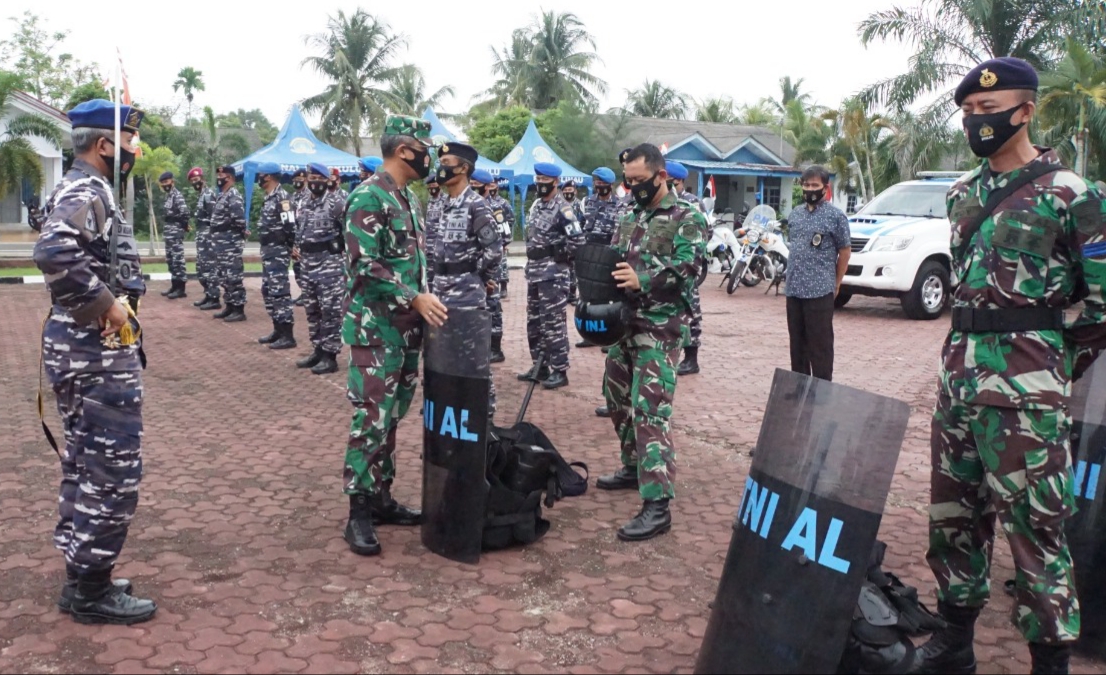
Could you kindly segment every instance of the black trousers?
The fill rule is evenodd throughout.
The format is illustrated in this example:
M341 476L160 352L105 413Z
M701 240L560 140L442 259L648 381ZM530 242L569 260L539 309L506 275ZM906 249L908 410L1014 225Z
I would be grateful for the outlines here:
M817 298L803 299L787 296L786 307L790 344L791 370L832 382L834 351L834 334L833 329L834 293Z

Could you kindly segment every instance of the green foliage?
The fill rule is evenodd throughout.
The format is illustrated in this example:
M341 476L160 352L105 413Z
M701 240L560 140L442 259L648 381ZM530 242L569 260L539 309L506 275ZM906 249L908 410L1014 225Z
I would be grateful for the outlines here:
M275 139L279 131L277 127L264 115L260 109L246 110L240 108L236 111L216 116L216 121L219 127L225 129L237 128L254 130L263 144L269 144Z
M85 64L64 50L63 44L71 31L51 31L40 23L40 17L27 10L21 17L9 17L16 28L7 40L0 41L0 67L19 72L26 84L25 89L37 98L57 108L64 106L79 86L92 82L99 82L101 78L96 64Z
M468 131L469 143L482 155L495 161L500 161L521 139L532 117L530 109L520 106L514 106L499 111L494 114L477 120ZM548 139L550 130L542 115L534 120L539 132Z
M392 112L398 114L421 116L427 107L438 108L446 98L455 96L455 89L451 86L443 87L427 96L425 80L421 69L412 64L405 64L396 69L389 83L388 93L392 99Z
M599 166L613 167L618 152L622 149L623 127L626 117L615 117L613 123L604 128L597 126L598 118L595 113L581 109L567 101L562 101L556 108L540 116L539 130L544 126L549 132L542 135L564 160L582 172L589 173Z
M0 115L7 117L5 134L0 135L0 200L11 191L19 191L25 179L36 192L41 191L44 178L41 161L29 139L35 136L59 148L61 144L61 134L52 122L36 114L25 114L9 111L11 97L16 90L25 84L25 79L12 73L0 71Z
M173 84L174 93L182 90L188 102L188 106L186 116L186 120L191 120L192 108L195 92L205 90L205 85L202 79L202 71L199 71L190 66L182 68L178 73L177 79Z
M1106 58L1099 57L1073 38L1068 37L1065 57L1051 70L1041 75L1040 122L1046 138L1059 149L1079 174L1086 175L1089 158L1099 156L1106 147L1106 137L1101 135L1106 119Z
M737 123L738 115L735 111L734 101L728 97L708 98L697 105L696 116L697 121L729 124L733 124Z
M112 96L99 80L92 80L78 86L73 89L67 101L62 109L66 111L70 110L80 104L95 99L105 99L110 100Z
M663 119L684 119L689 107L687 95L657 81L646 79L640 88L627 91L627 101L620 110L636 116Z

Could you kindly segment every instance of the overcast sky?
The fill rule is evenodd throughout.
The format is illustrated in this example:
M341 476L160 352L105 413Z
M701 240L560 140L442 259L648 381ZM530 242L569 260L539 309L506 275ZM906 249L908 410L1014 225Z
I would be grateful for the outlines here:
M576 13L594 37L601 61L594 73L610 84L602 108L623 104L626 89L638 87L648 76L700 99L717 95L731 96L739 105L777 94L779 77L805 78L804 88L821 104L833 106L868 83L904 71L911 48L899 44L861 46L856 25L872 11L889 7L889 0L853 0L837 3L814 0L654 4L563 0L543 6ZM140 12L77 0L4 0L0 16L16 16L29 9L43 18L49 28L71 30L66 49L82 60L98 62L106 75L113 69L115 46L121 50L133 97L146 105L170 105L184 100L171 89L177 72L186 65L202 71L207 91L196 94L196 106L211 105L216 112L259 108L279 127L291 103L321 91L324 81L299 63L311 53L304 43L304 35L325 30L328 15L357 10L358 2L300 2L289 12L281 4L200 0L148 5ZM415 2L361 4L409 38L409 47L399 61L415 63L424 71L430 91L451 83L458 95L443 106L446 112L463 112L493 82L491 46L503 47L513 29L528 23L544 4L527 0L495 4ZM663 9L645 14L646 6Z

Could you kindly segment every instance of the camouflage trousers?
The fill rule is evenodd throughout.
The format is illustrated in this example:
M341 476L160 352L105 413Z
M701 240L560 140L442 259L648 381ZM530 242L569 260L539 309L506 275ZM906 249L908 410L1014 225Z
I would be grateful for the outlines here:
M699 286L694 286L692 293L692 311L690 325L690 338L685 346L697 348L701 346L702 324L703 318L700 299Z
M624 466L637 469L641 498L651 500L674 497L675 451L670 434L670 423L676 386L676 374L680 352L677 346L669 348L665 345L637 346L624 342L611 347L607 355L603 391L621 447L621 460Z
M215 253L213 237L208 227L196 230L196 266L197 276L207 296L219 297L219 290L216 271Z
M315 347L332 354L339 354L341 347L342 300L345 289L345 282L342 255L326 252L318 253L301 253L302 283L305 310L311 342Z
M996 517L1007 537L1015 565L1016 598L1015 623L1028 642L1053 643L1074 641L1080 632L1080 614L1072 577L1072 561L1064 533L1064 520L1074 512L1069 443L1070 417L1065 409L1012 409L968 404L940 394L930 430L932 455L929 564L935 575L941 601L957 606L983 606L990 594L989 576Z
M54 535L54 546L64 553L67 565L82 571L111 571L122 549L138 502L142 468L141 438L143 431L142 406L143 390L141 372L134 371L83 374L56 382L53 386L58 409L63 421L65 445L61 460L62 479L59 496L59 518Z
M269 245L261 248L263 271L262 294L266 310L274 322L280 324L291 324L294 320L293 307L288 270L291 258L291 248L286 245Z
M243 257L244 241L240 232L234 231L212 233L215 257L217 285L222 288L226 304L245 306L246 302L246 295L243 278L244 270Z
M173 282L183 282L187 280L187 273L184 248L185 230L180 225L165 223L164 231L165 259Z
M569 367L567 329L568 280L555 281L529 281L527 289L527 339L532 360L536 361L539 355L545 353L550 369L557 372L567 372Z
M487 309L491 312L492 322L491 334L494 336L503 336L503 312L501 291L498 287L495 292L487 296Z
M346 451L343 475L345 494L376 493L381 485L391 483L395 477L396 429L411 405L418 380L418 367L420 351L418 346L389 346L351 347L348 372L347 395L354 409Z
M302 293L302 267L301 263L297 260L292 262L292 267L293 275L297 285L300 290L301 295Z

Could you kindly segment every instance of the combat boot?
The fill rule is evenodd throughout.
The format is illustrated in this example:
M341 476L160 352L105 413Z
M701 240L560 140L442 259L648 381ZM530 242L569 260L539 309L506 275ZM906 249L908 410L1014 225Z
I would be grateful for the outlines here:
M602 405L604 406L597 407L594 412L597 417L605 418L609 418L611 415L608 405Z
M173 293L176 288L176 282L171 282L171 286L165 290L160 292L160 296L167 297L172 293Z
M537 369L536 364L527 371L523 373L519 373L516 378L520 381L528 381L536 379L540 382L546 379L550 376L550 370L547 366L543 366L540 371L536 372Z
M368 495L358 493L350 496L350 513L344 533L344 538L353 553L364 556L372 556L379 555L382 550L373 526L371 508Z
M305 301L302 294L293 301L293 305L302 307L305 306Z
M147 621L152 619L158 606L151 600L137 598L115 587L110 578L110 572L100 572L82 576L78 579L76 591L72 600L70 614L75 622L83 624L101 624L130 625Z
M586 348L598 346L596 344L589 341L585 339L575 344L575 348Z
M1031 675L1067 675L1069 671L1069 665L1071 650L1070 644L1066 643L1048 645L1030 642L1029 647L1031 658Z
M913 660L906 672L911 674L946 673L954 675L975 673L977 665L973 649L974 633L974 626L980 612L980 608L963 607L954 606L938 601L938 614L947 623L946 627L935 632L928 641L915 651Z
M172 300L187 297L185 287L186 282L182 281L173 281L170 292L166 295L167 299Z
M213 319L221 320L226 318L234 313L234 305L227 302L224 308L219 312L213 315Z
M554 371L549 376L549 377L541 382L543 389L552 390L567 386L569 382L566 372L558 371Z
M279 338L280 332L280 328L274 319L273 324L273 328L272 332L257 339L257 342L261 344L270 344L274 342Z
M66 579L56 604L59 610L63 613L70 613L73 600L76 594L78 582L78 573L74 568L67 566L66 571ZM127 579L117 579L112 581L113 587L113 592L122 592L128 594L132 593L132 583Z
M296 362L296 368L312 368L320 362L323 353L321 349L315 346L313 353L308 356Z
M698 347L687 347L684 350L685 359L678 365L677 375L682 376L694 374L698 374L700 370L697 360Z
M491 338L491 342L490 363L500 363L505 361L505 355L502 350L502 335L493 335Z
M628 466L623 466L613 474L599 477L596 483L597 488L607 490L637 490L639 486L637 468Z
M339 368L336 359L337 354L324 351L322 351L319 361L316 365L312 367L310 373L318 375L327 374L337 372Z
M297 345L293 332L293 323L287 323L285 324L276 324L277 334L276 339L269 345L269 349L277 350L294 349Z
M197 308L204 309L204 306L212 303L219 304L219 295L212 295L205 290L205 295L192 304Z
M383 483L379 492L373 495L370 501L371 516L374 522L384 525L415 526L421 523L421 511L400 504L390 495L390 483Z
M646 500L638 515L617 531L617 537L624 541L644 541L668 532L671 527L671 518L668 498L658 500Z
M241 322L246 321L247 318L244 312L244 305L238 304L232 306L227 305L234 308L231 313L224 318L224 322L228 323Z

